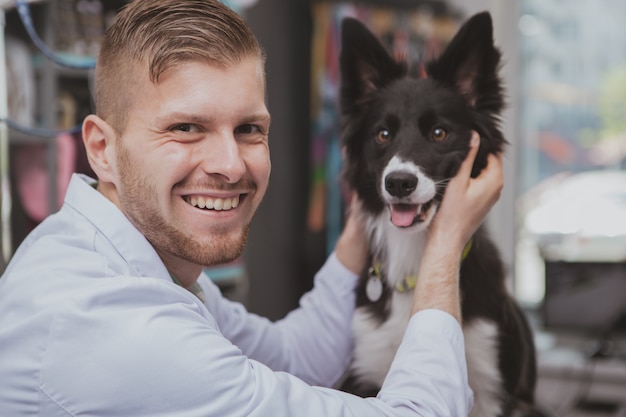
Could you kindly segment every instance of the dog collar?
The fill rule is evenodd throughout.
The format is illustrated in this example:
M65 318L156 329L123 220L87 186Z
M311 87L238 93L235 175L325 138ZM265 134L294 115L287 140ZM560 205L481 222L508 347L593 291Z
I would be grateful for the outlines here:
M375 261L373 266L369 268L368 272L369 276L368 281L366 284L366 295L371 302L376 302L382 295L383 286L382 279L382 275L380 271L380 261ZM406 275L394 288L397 292L402 293L407 292L415 288L417 281L417 275ZM462 252L461 261L465 260L471 251L472 245L472 239L470 239L465 246Z

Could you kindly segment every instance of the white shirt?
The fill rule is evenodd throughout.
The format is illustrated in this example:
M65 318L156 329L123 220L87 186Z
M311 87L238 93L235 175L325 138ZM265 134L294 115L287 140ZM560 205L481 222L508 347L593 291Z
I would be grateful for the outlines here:
M264 416L268 417L325 416L467 416L473 397L468 385L462 332L458 323L448 314L435 310L421 312L412 318L388 377L377 398L364 399L329 388L340 379L352 356L351 318L354 308L354 288L357 278L332 255L316 276L314 289L302 298L300 307L275 324L246 311L242 305L225 300L211 280L201 275L199 282L205 292L206 303L172 282L171 276L150 244L115 205L90 186L87 177L73 176L61 211L45 220L20 246L0 281L0 416L116 416Z

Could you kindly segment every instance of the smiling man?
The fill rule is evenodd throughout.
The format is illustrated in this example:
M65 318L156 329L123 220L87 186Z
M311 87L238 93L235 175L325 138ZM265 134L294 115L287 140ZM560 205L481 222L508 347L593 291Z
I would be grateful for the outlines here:
M352 356L351 320L354 311L357 274L365 263L365 240L354 208L334 251L315 278L315 288L302 298L300 307L277 323L248 313L242 305L226 300L202 271L203 267L231 261L242 254L251 220L266 191L271 168L268 143L270 117L265 102L264 54L243 19L216 0L136 0L123 9L105 35L96 70L96 113L83 120L83 136L88 158L98 180L74 174L60 211L43 221L20 246L0 280L0 414L10 416L270 416L274 417L325 416L466 415L472 404L459 322L458 269L461 249L498 197L502 185L500 161L496 158L478 179L469 179L476 146L451 184L430 233L430 259L423 264L423 287L437 289L438 297L417 296L406 336L378 398L362 399L330 388L340 381Z
M268 140L270 117L265 105L263 62L259 55L245 56L240 62L221 67L203 60L182 63L159 74L157 84L145 72L135 72L132 77L134 94L125 113L126 121L120 128L107 123L103 118L93 115L87 117L84 124L85 140L90 162L99 179L98 190L121 209L152 245L173 275L185 286L192 284L200 274L202 266L230 262L240 255L244 247L250 222L266 190L270 172Z

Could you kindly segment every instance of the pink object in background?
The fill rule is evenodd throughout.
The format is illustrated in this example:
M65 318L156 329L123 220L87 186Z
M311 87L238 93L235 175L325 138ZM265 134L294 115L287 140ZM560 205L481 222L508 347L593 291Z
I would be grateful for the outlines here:
M17 191L22 205L29 218L36 223L40 222L51 213L49 199L49 178L50 172L47 161L47 148L45 144L30 144L16 147L13 157L12 165L17 187ZM76 143L72 135L68 133L61 133L55 138L49 140L56 140L57 152L57 164L56 183L58 200L54 212L61 206L72 174L75 169L77 152Z

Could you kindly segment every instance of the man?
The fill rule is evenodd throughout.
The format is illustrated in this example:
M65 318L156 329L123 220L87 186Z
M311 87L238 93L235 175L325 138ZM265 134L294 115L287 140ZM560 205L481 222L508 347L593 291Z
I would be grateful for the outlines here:
M329 388L340 379L351 358L350 320L354 307L354 287L366 254L357 215L350 218L334 252L317 275L314 289L302 298L301 306L276 324L246 312L242 306L224 299L215 285L201 276L202 267L234 260L243 250L250 221L266 190L270 171L268 140L270 117L265 105L264 56L255 38L241 18L215 0L138 0L126 7L104 37L96 72L96 114L86 117L82 131L89 161L99 181L74 175L61 210L43 222L18 249L0 281L0 412L8 416L299 416L466 415L471 407L459 313L458 272L461 249L497 199L502 185L500 160L494 157L480 179L468 178L477 147L476 141L457 178L451 182L431 234L410 324L386 382L377 398L363 399Z

